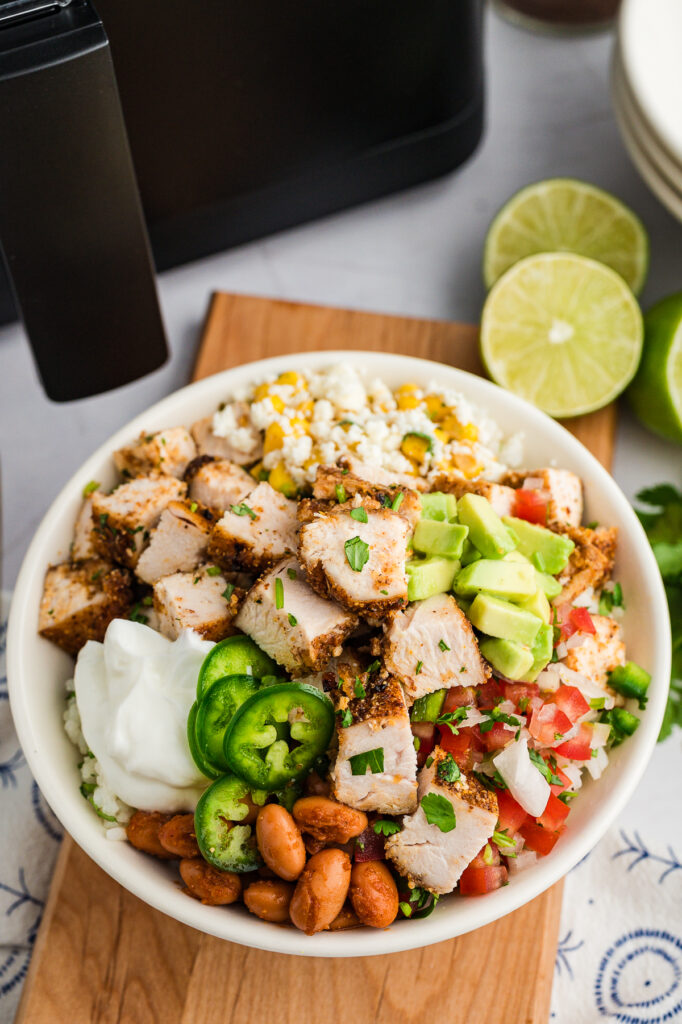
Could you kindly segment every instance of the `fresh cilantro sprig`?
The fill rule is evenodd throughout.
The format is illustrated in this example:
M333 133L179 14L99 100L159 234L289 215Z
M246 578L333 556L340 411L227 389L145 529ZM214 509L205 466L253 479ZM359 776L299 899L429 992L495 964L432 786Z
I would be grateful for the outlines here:
M443 725L450 729L453 735L458 735L458 730L454 723L462 723L467 717L468 711L470 710L470 706L463 706L452 712L447 712L438 716L435 723L437 725Z
M373 829L376 834L388 837L401 831L401 827L397 822L385 819L379 819L373 823Z
M371 774L382 773L384 770L384 747L379 747L354 755L349 758L349 762L351 767L351 772L353 776L361 776L366 774L368 768Z
M453 830L456 826L456 819L453 807L449 800L441 794L433 793L427 793L422 799L420 803L425 815L427 822L434 825L439 828L441 832L447 833Z
M548 763L536 749L528 749L530 759L546 780L551 785L562 785L562 782L556 773L556 762L551 756Z

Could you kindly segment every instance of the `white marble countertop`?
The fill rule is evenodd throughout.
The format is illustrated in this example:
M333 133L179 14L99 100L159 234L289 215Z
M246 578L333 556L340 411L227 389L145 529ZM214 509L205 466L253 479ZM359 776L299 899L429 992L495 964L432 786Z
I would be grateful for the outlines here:
M486 42L488 106L486 134L474 157L459 171L433 183L165 273L160 279L160 291L172 355L165 367L143 380L103 396L64 405L49 403L40 387L22 329L17 324L0 329L0 429L2 456L4 585L11 587L34 529L61 485L95 447L132 416L188 380L210 293L219 289L418 316L477 321L484 296L480 267L483 239L493 213L512 192L530 181L556 175L578 176L607 188L632 206L642 218L651 237L651 271L643 298L643 307L682 287L682 228L649 193L632 166L618 134L609 98L610 35L568 40L534 36L510 27L489 11ZM623 408L618 438L614 475L630 496L646 482L665 479L682 480L680 450L643 431Z

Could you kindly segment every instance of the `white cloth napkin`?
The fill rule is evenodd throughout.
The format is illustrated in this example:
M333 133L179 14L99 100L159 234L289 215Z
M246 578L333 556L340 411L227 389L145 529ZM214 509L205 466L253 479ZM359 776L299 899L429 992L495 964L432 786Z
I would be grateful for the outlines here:
M678 733L657 749L642 783L618 824L567 877L555 970L551 1024L598 1024L603 1020L625 1024L663 1024L682 1016L682 813L678 794L682 748L682 734ZM0 821L4 824L0 834L0 1024L12 1024L45 901L62 831L32 778L18 744L9 710L4 656L8 599L3 594L0 604ZM479 1024L503 1024L501 1019ZM608 786L608 770L603 783Z

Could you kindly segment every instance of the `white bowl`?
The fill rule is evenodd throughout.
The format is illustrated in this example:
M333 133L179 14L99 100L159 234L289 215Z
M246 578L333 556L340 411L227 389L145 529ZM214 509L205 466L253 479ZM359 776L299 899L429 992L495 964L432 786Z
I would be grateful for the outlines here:
M510 393L482 379L444 365L408 357L358 352L322 352L275 358L230 370L181 389L132 421L90 457L59 494L39 528L25 558L15 590L8 635L8 669L11 704L20 741L29 764L46 799L75 841L113 878L150 905L199 930L238 943L283 953L326 957L365 956L400 951L437 942L474 930L520 907L557 881L593 848L628 800L645 768L655 744L665 707L670 671L670 630L664 590L648 541L627 499L593 456L560 425ZM176 868L139 853L127 843L107 840L89 805L79 793L78 755L63 732L64 683L72 672L71 659L36 633L40 597L46 565L65 559L83 488L92 478L113 486L112 451L142 432L191 422L211 412L234 388L277 370L319 367L350 358L362 371L382 377L390 385L412 381L455 388L493 415L506 433L525 431L525 464L531 468L553 463L574 470L584 480L587 499L586 519L619 526L617 577L622 583L627 604L625 618L629 656L652 672L649 703L637 733L614 752L605 777L597 783L587 782L574 804L567 831L550 855L513 879L509 885L481 898L448 897L427 920L397 922L386 931L362 930L320 934L310 939L295 929L264 923L241 908L207 907L187 897L178 889Z

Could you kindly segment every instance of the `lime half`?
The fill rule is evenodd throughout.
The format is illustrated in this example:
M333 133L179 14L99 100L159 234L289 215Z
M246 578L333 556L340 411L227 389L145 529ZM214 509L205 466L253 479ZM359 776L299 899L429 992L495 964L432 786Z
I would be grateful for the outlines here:
M623 391L636 373L642 350L643 320L637 301L621 277L603 264L572 253L544 253L528 257L513 266L494 286L484 305L481 327L481 353L491 379L556 417L576 416L603 407Z
M658 303L645 316L645 347L640 368L628 392L628 397L637 416L645 426L664 437L682 444L682 293L678 293Z
M621 275L636 295L642 289L648 268L648 239L641 221L630 209L610 194L587 183L571 179L549 179L529 186L514 195L503 207L493 221L486 238L483 269L486 286L490 288L509 268L521 259L540 252L570 252L589 257L609 266Z

